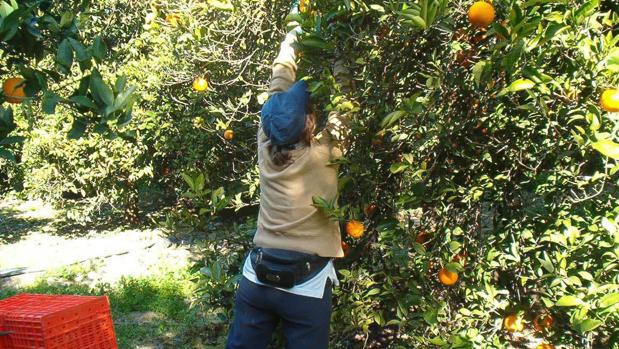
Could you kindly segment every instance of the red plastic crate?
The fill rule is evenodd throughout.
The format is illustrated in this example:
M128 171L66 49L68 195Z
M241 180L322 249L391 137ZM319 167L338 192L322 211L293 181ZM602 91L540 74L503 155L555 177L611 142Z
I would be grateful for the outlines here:
M108 297L55 295L21 294L16 296L0 301L0 332L12 332L6 336L0 336L0 349L117 349L114 329L109 304Z

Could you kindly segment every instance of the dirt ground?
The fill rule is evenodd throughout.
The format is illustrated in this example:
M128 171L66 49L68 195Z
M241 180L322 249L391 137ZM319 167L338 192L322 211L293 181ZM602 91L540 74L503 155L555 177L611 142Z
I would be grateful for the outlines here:
M10 286L22 287L31 284L39 276L48 271L81 263L90 265L92 270L87 276L88 280L81 281L95 284L101 282L113 284L125 276L141 277L167 270L186 267L190 261L190 253L185 247L173 245L155 229L145 230L128 230L118 229L103 231L97 230L83 231L77 236L63 236L61 232L49 229L50 223L59 218L56 210L40 201L17 202L13 201L2 201L0 205L0 233L11 235L11 223L32 221L30 230L20 233L19 239L10 239L10 243L0 244L0 274L19 273L24 274L3 278L4 282ZM41 228L36 222L49 222Z

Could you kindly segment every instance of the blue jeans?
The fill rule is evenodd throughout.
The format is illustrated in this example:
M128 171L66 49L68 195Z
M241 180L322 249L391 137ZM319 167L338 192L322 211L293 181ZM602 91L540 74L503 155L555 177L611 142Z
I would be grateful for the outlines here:
M282 320L282 328L286 344L286 349L328 349L332 293L330 279L326 284L325 292L322 299L307 297L289 293L270 287L255 284L243 277L236 295L234 319L228 338L226 349L265 349L269 343L273 333L279 321Z

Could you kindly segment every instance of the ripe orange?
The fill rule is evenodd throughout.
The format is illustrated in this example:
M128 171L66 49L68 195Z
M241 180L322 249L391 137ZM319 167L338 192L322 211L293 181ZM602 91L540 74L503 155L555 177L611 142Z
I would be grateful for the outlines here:
M453 272L450 271L445 268L443 268L438 272L438 277L440 281L443 285L449 286L453 286L458 280L459 277L457 273Z
M299 6L299 10L301 13L305 13L308 9L308 1L310 0L301 0Z
M510 332L521 332L524 328L523 320L516 315L512 314L513 315L508 315L504 320L504 329Z
M619 89L608 89L603 92L600 98L600 105L603 110L610 112L619 112Z
M555 349L554 345L546 343L542 343L544 344L540 344L535 348L538 349Z
M178 15L174 14L170 14L166 16L165 21L172 27L177 27L179 23L180 19L180 18Z
M229 141L233 139L234 137L234 131L230 129L226 129L224 133L224 138Z
M431 235L424 231L422 231L418 233L415 239L415 242L421 244L422 244L426 243L430 236Z
M198 77L194 80L193 85L194 90L199 91L197 92L202 92L208 89L208 81L203 77Z
M554 321L553 317L549 314L544 315L540 314L538 314L534 319L533 323L536 330L541 332L542 331L553 326Z
M25 80L21 78L13 77L15 78L10 78L4 81L3 86L3 93L5 98L7 102L12 103L18 104L23 102L26 98L25 91L24 93Z
M365 213L367 217L369 217L373 216L374 212L376 211L377 207L375 204L371 204L365 208L364 213Z
M483 1L477 1L469 8L468 13L468 17L471 24L476 27L481 28L485 28L493 22L495 18L495 12L494 8L490 3Z
M362 237L364 233L364 226L362 222L356 220L352 220L346 223L346 230L347 234L353 238L358 239Z

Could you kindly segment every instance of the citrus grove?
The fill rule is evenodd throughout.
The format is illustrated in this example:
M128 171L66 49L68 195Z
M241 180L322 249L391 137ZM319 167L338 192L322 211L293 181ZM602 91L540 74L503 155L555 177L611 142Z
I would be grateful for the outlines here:
M291 26L301 24L299 76L308 79L319 120L332 110L354 111L351 147L340 163L339 198L314 198L313 205L340 224L346 257L335 261L341 283L335 290L331 348L619 348L619 4L609 0L422 0L400 1L326 0L302 1L299 15L288 15L289 2L257 0L152 1L143 3L107 0L99 2L44 2L30 7L21 2L0 2L3 97L0 124L0 191L50 199L60 204L78 200L89 203L92 213L112 209L133 224L154 222L176 242L194 241L201 259L196 265L196 304L217 313L207 324L214 341L229 325L236 280L255 228L259 190L255 150L259 113L280 39ZM354 79L353 99L343 99L329 68L337 55L347 57ZM29 53L34 45L19 45L14 37L44 42L45 51ZM84 211L74 218L88 221L90 212ZM42 38L32 34L34 17Z

